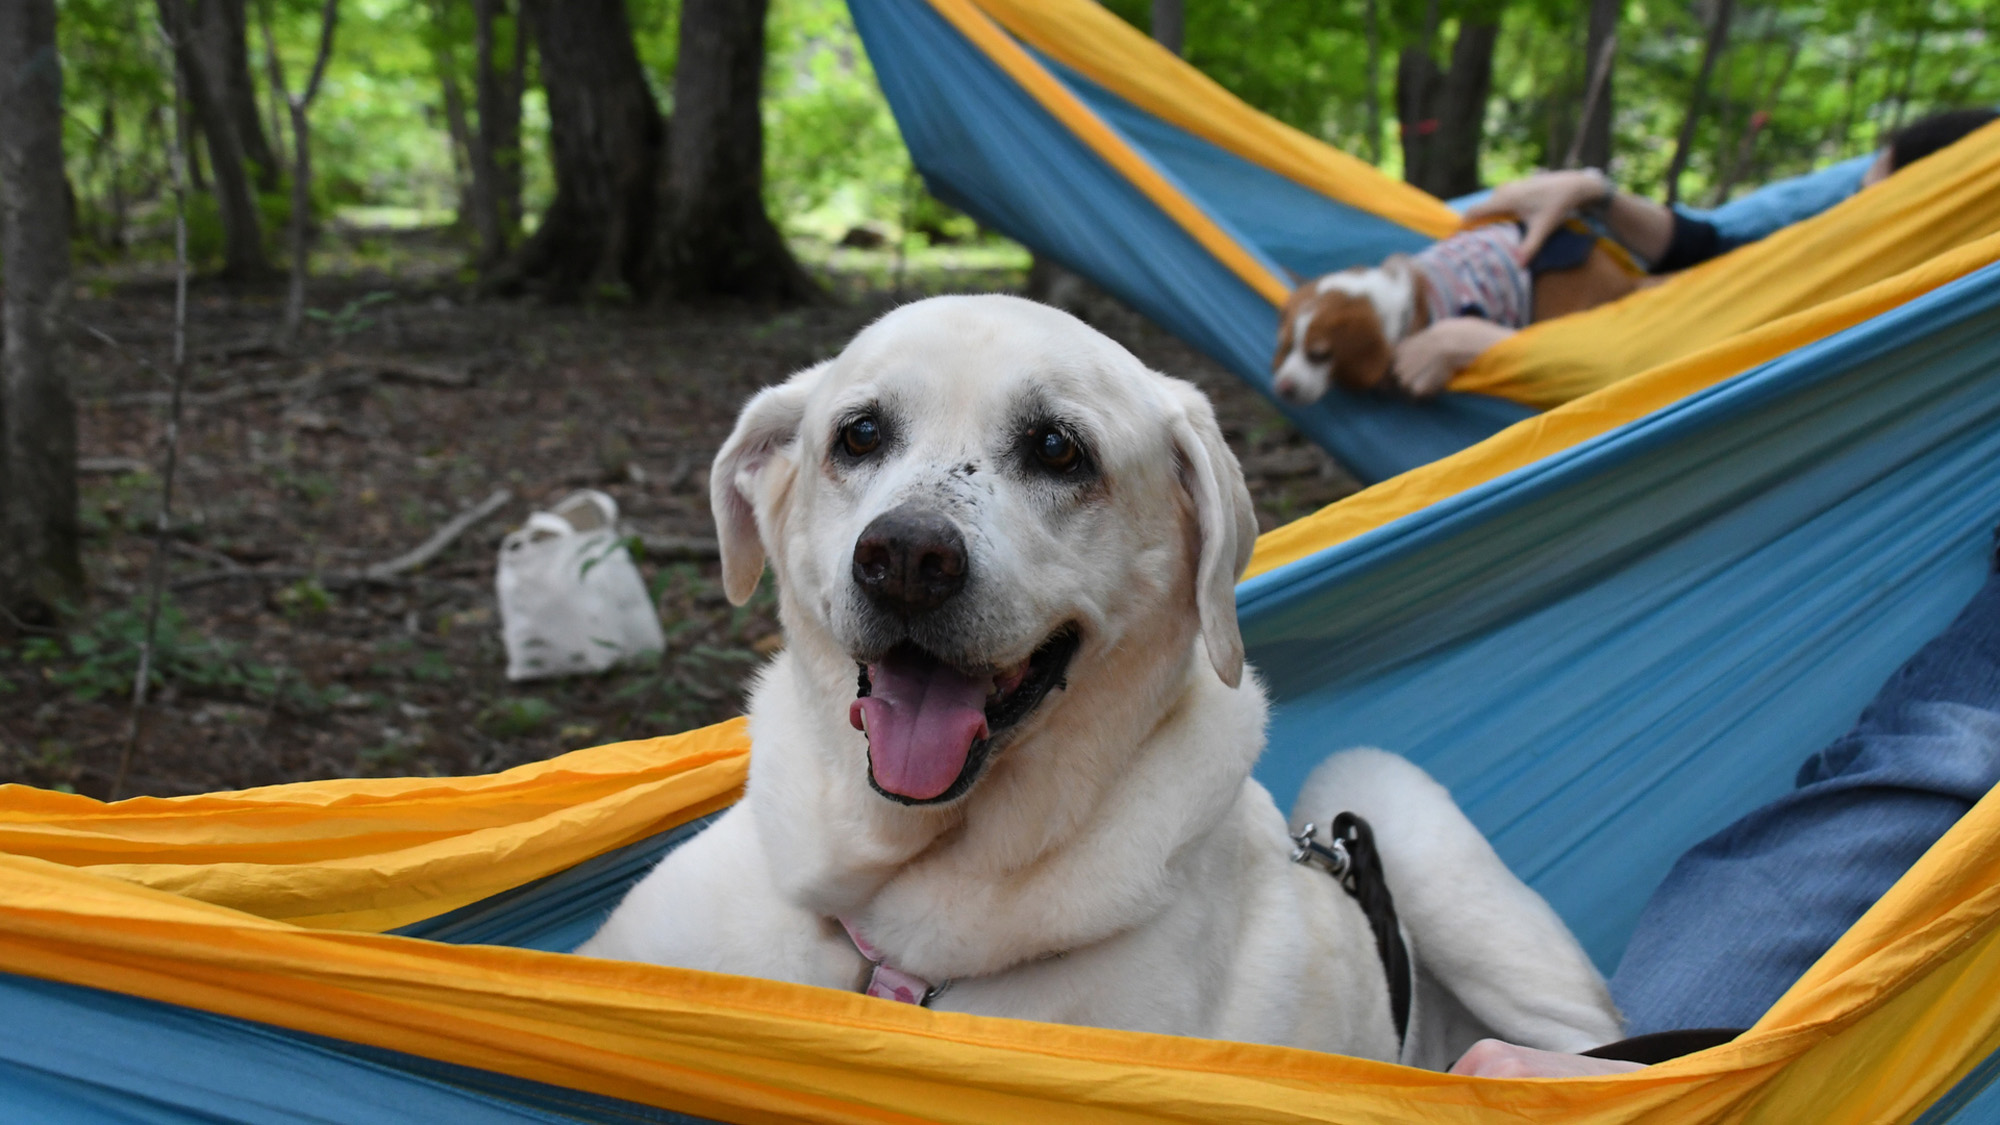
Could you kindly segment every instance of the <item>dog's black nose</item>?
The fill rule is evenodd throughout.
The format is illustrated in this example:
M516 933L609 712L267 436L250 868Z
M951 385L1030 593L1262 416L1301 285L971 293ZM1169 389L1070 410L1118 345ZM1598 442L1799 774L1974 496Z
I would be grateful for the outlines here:
M904 506L879 515L865 528L854 548L852 573L855 580L876 603L903 614L935 609L956 594L966 582L968 562L963 536L953 522L937 512Z

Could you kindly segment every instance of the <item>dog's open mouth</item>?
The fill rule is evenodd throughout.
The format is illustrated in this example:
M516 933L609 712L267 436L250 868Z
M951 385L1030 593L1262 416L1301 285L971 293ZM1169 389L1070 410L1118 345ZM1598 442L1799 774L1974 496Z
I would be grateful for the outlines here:
M858 697L849 708L850 723L868 736L870 784L885 797L906 804L945 803L963 795L980 776L996 737L1029 716L1052 689L1060 685L1080 642L1077 630L1067 625L1049 637L1029 658L1011 668L966 672L909 643L899 644L878 660L861 666Z

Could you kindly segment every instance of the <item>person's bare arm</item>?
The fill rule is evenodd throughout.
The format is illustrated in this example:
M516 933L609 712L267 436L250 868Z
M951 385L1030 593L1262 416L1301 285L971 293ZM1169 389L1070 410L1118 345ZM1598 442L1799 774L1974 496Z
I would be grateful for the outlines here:
M1476 1043L1450 1069L1451 1074L1495 1078L1606 1076L1644 1069L1637 1063L1541 1050L1485 1038Z
M1518 252L1523 263L1534 256L1548 236L1572 213L1607 202L1604 221L1611 231L1630 248L1649 261L1657 261L1666 251L1672 237L1674 222L1672 210L1651 200L1615 190L1608 178L1596 169L1543 172L1497 187L1489 198L1467 210L1465 220L1469 223L1503 217L1517 217L1526 228Z
M1513 334L1513 330L1476 317L1452 317L1433 324L1399 342L1393 350L1393 379L1404 392L1416 398L1428 398L1443 391L1452 378L1492 345Z
M1674 228L1674 215L1670 208L1652 200L1628 193L1613 190L1611 194L1604 221L1621 242L1648 262L1658 262L1665 254L1672 240Z

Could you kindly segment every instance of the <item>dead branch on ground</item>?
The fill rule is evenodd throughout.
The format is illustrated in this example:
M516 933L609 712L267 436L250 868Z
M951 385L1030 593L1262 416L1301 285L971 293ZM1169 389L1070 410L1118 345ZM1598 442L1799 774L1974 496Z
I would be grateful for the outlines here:
M240 383L211 392L186 394L187 405L204 408L265 396L289 397L304 401L362 389L378 381L402 382L422 386L461 389L475 385L470 371L387 357L361 357L335 355L298 377ZM109 396L104 401L111 406L144 406L164 404L171 396L170 392L142 391Z
M656 561L712 561L720 558L719 542L711 537L675 536L650 533L641 533L638 538L647 558Z
M461 512L413 549L391 559L356 570L333 571L291 567L224 568L176 580L172 587L177 591L232 581L291 581L314 580L327 589L348 588L367 585L388 586L401 585L405 576L419 569L442 553L473 527L495 514L513 499L512 491L503 488L496 491L479 503Z

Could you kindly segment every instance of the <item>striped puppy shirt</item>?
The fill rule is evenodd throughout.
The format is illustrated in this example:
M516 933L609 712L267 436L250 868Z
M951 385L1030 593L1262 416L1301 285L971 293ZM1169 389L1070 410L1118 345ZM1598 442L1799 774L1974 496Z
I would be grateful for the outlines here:
M1514 257L1523 233L1514 223L1494 223L1458 233L1412 256L1411 263L1429 283L1431 323L1453 316L1474 315L1509 328L1525 328L1532 317L1532 290L1529 270Z

